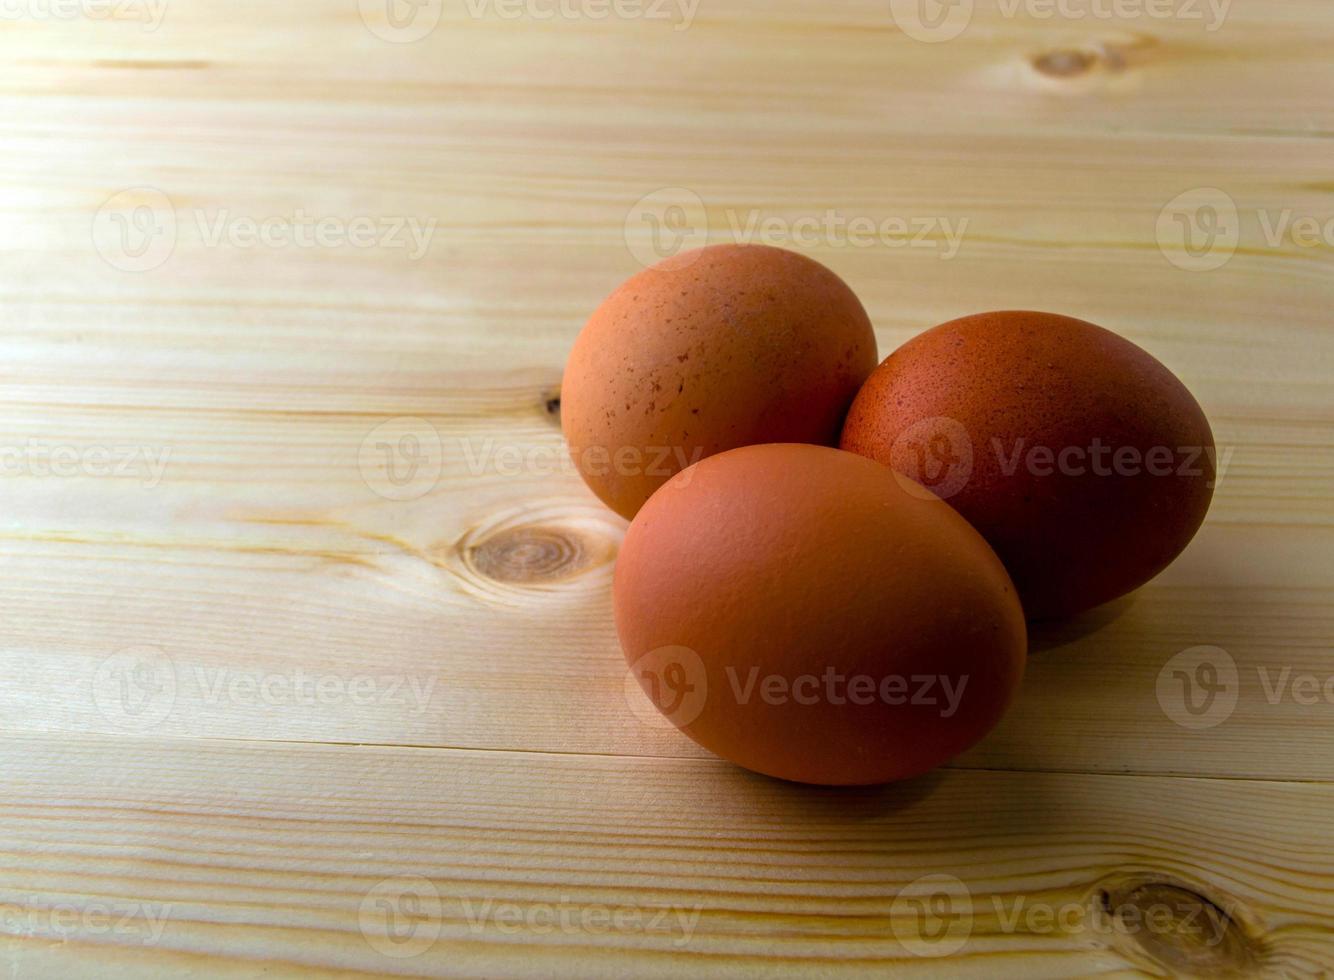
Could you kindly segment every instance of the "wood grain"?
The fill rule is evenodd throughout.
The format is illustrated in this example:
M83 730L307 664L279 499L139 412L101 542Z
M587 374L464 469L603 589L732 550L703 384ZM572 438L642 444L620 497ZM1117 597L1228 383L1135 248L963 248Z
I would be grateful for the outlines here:
M1334 702L1319 686L1334 676L1334 338L1328 321L1331 238L1270 233L1274 221L1334 218L1328 151L1334 132L1334 19L1325 0L1233 0L1216 31L1192 17L1042 17L1007 0L977 0L968 29L947 44L914 41L882 1L702 0L688 26L645 17L510 17L484 2L439 3L440 25L415 43L386 43L365 27L356 2L170 0L154 30L135 16L44 18L22 5L0 22L0 407L0 680L6 837L0 915L11 976L290 975L313 972L566 976L884 974L1023 976L1212 974L1322 976L1334 966L1329 907ZM666 187L697 195L711 242L731 240L753 219L905 219L964 229L956 254L934 232L921 247L791 241L845 277L869 308L883 353L930 324L984 308L1047 308L1098 321L1148 348L1197 393L1228 460L1207 524L1183 557L1130 600L1037 633L1020 701L993 735L940 776L875 793L826 794L759 780L718 763L658 719L625 680L610 617L608 585L624 523L601 507L566 464L558 430L561 365L585 316L638 263L627 223L642 198ZM1090 909L1100 891L1127 908L1199 895L1237 914L1220 944L1000 926L994 899ZM463 900L560 909L564 896L581 909L623 903L700 909L698 929L683 949L666 934L469 929ZM442 895L441 941L406 961L378 954L356 921L370 888L420 874ZM1236 254L1212 271L1184 271L1159 247L1160 217L1180 193L1217 187L1238 210ZM937 871L966 883L973 933L950 960L913 956L897 931L922 920L892 902L908 882ZM1219 646L1237 666L1237 703L1213 728L1183 728L1159 682L1180 650ZM427 239L315 246L210 241L211 228L302 216L335 224L415 222ZM177 228L169 256L138 273L105 259L106 204L165 199ZM39 911L60 900L171 903L176 910L157 943ZM418 475L386 485L381 445Z
M1334 965L1329 849L1331 791L1328 785L1092 775L949 772L885 789L823 792L757 777L720 762L222 742L29 736L11 742L12 761L0 775L0 817L7 842L1 903L6 958L26 973L96 962L103 976L163 975L182 969L286 976L330 970L372 974L673 977L687 971L738 977L806 971L831 976L938 975L947 948L951 975L990 976L1012 969L1034 976L1163 974L1182 955L1219 974L1233 966L1288 977L1320 976ZM397 947L387 943L383 896L397 902L412 890L423 901ZM105 908L129 917L122 936L87 913ZM619 926L596 917L620 909ZM63 922L50 906L72 909ZM920 904L939 886L937 904Z

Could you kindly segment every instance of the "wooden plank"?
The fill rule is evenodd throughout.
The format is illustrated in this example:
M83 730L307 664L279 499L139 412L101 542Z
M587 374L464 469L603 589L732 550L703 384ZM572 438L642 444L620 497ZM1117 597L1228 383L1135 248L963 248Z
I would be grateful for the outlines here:
M387 44L368 31L354 8L310 0L274 6L245 0L234 4L169 4L157 30L138 20L69 19L56 31L40 18L12 18L3 43L16 55L2 77L5 90L32 96L113 99L132 106L163 96L215 103L388 103L402 115L449 108L483 124L506 126L517 117L554 116L580 128L636 127L636 145L678 148L680 128L702 118L743 124L747 139L801 119L820 137L861 130L865 118L898 133L1028 130L1166 135L1199 132L1225 137L1328 135L1334 128L1328 96L1328 45L1334 33L1321 0L1235 0L1171 3L1164 18L1161 4L1065 2L1062 16L1053 3L984 0L960 6L973 12L967 29L946 44L918 42L894 15L912 7L871 0L813 7L798 0L740 0L644 4L672 16L596 16L597 3L567 3L577 16L561 17L557 3L519 5L548 18L507 15L516 5L488 2L430 5L440 24L415 43ZM1114 8L1133 14L1112 20L1105 12Z
M221 742L35 736L8 739L0 772L0 822L5 838L0 923L6 961L24 975L71 968L107 975L289 975L333 971L444 976L679 976L686 968L719 975L937 976L946 951L952 976L1160 975L1166 970L1236 968L1275 976L1312 977L1334 968L1329 843L1333 792L1329 785L1142 777L953 771L881 790L819 791L756 777L720 762ZM409 892L420 898L413 926L387 940L388 911L409 912Z
M110 19L7 11L0 34L0 405L6 422L0 457L0 716L7 736L0 766L0 941L10 976L265 976L403 974L485 976L1069 975L1328 975L1334 966L1330 901L1334 535L1334 338L1328 323L1329 234L1302 241L1291 221L1334 218L1327 156L1334 125L1333 19L1324 0L1233 0L1217 30L1192 17L1042 17L1010 0L977 0L967 29L946 44L916 41L886 1L703 0L688 26L649 17L510 18L484 0L440 5L441 24L416 43L387 44L364 26L356 2L171 2L153 26L140 0ZM900 787L834 792L773 783L709 758L627 691L609 613L609 578L623 529L564 467L557 418L561 365L584 316L638 261L627 221L646 194L673 186L698 196L711 241L732 240L752 222L820 217L931 222L922 245L787 242L834 267L867 303L884 353L923 327L981 308L1045 307L1103 322L1153 351L1199 395L1229 461L1207 526L1179 561L1131 601L1039 631L1021 698L1000 728L950 769ZM1236 253L1209 272L1180 269L1163 249L1178 194L1217 187L1237 213ZM427 236L356 246L247 246L228 237L241 224L300 215L311 221L413 222ZM177 227L169 257L140 273L106 260L105 203L156 200L162 193ZM1205 718L1183 704L1198 647L1236 679ZM386 483L376 453L407 433L426 451L405 490ZM1163 910L1178 932L1106 927L1105 908ZM412 913L418 929L386 942L386 912ZM918 880L935 873L954 889L934 896Z
M208 446L188 442L189 423L163 422L172 453L162 483L150 489L137 479L19 477L9 481L11 528L0 537L0 596L25 614L0 624L0 665L17 682L0 688L0 705L12 730L99 731L700 757L701 750L670 728L657 725L633 684L628 690L610 616L609 582L624 522L604 510L561 465L559 438L533 391L526 409L495 398L495 444L541 452L532 468L472 475L463 450L451 456L436 487L416 501L385 500L363 479L356 452L375 419L298 416L252 421L236 416L208 431ZM964 761L996 767L1334 778L1334 726L1330 726L1331 547L1311 469L1265 465L1260 426L1254 442L1238 451L1209 524L1178 562L1134 598L1074 623L1040 628L1020 700L997 732ZM1178 652L1201 645L1221 646L1236 663L1239 700L1223 722L1205 731L1183 729L1159 696L1158 680ZM132 718L117 707L125 672L144 649L170 676L157 711ZM54 441L87 449L100 435L66 416ZM443 439L471 439L473 420L439 415L431 426ZM1306 676L1323 686L1314 700L1293 682ZM1284 500L1271 516L1254 512L1256 501Z

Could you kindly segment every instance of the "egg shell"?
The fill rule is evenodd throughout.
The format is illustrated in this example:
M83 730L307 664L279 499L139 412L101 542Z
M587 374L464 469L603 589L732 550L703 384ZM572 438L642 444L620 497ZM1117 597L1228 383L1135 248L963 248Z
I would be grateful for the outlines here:
M630 524L613 577L616 625L626 660L645 693L685 733L715 754L757 772L795 781L823 784L870 784L910 777L934 768L974 744L997 723L1017 688L1025 662L1026 624L1014 589L999 559L964 519L927 491L872 461L825 446L784 444L743 447L711 457L679 473L656 492Z
M878 361L875 337L864 308L844 282L822 265L795 252L759 245L717 245L683 254L633 275L598 307L577 337L560 390L562 427L576 466L589 486L609 507L628 518L675 472L708 455L747 444L782 441L836 444L848 405Z
M1167 368L1132 342L1091 323L1049 312L1005 311L973 315L942 324L908 341L878 366L849 411L840 446L898 468L936 490L983 534L1009 569L1030 619L1070 615L1123 595L1149 580L1176 557L1200 527L1211 500L1215 473L1213 437L1206 416L1188 390Z

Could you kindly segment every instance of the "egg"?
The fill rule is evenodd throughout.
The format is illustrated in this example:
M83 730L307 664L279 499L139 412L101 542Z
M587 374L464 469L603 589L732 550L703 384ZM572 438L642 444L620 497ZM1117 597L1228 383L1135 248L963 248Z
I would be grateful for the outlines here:
M850 407L840 445L915 477L955 507L988 541L1008 568L1030 619L1073 614L1121 596L1152 578L1178 555L1200 527L1211 501L1215 476L1215 445L1207 418L1189 391L1168 369L1137 345L1090 322L1050 313L1007 311L976 314L942 324L908 341L880 364Z
M836 444L849 403L878 361L875 337L864 308L850 289L827 267L794 252L760 245L718 245L684 253L630 277L597 308L580 332L568 361L561 389L561 423L574 464L589 487L611 508L629 519L670 476L699 459L739 446L770 441Z
M914 776L937 766L974 744L997 723L1020 682L1025 658L1026 626L1016 593L1000 561L977 532L946 504L887 468L858 455L816 445L772 444L738 448L704 459L673 476L648 500L629 526L615 569L613 593L616 627L630 671L651 702L686 734L713 753L756 772L800 782L841 785L872 784Z

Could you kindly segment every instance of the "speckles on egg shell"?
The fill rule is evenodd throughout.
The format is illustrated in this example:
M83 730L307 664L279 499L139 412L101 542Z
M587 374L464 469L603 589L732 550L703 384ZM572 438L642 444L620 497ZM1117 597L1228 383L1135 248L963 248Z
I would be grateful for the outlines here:
M728 245L702 249L689 267L646 270L615 291L590 318L572 353L566 379L575 409L562 423L572 450L589 445L645 448L663 444L663 433L689 433L691 444L680 446L687 460L698 447L712 452L748 441L833 442L848 401L875 364L875 338L860 303L836 276L808 258L771 247ZM619 512L628 517L665 476L604 479L590 472L582 474L591 487ZM625 414L601 410L609 396L626 402ZM684 388L691 387L692 399L684 400Z

